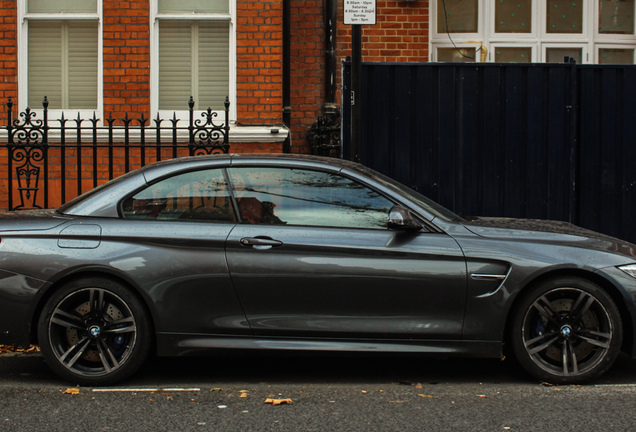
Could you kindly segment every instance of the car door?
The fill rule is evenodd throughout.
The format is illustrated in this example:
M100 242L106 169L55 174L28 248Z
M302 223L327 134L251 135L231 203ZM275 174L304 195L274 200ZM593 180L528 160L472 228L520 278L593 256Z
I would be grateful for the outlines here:
M152 299L157 331L162 332L197 334L251 334L250 329L231 282L225 256L226 239L236 222L236 218L227 187L223 168L190 171L164 178L127 198L121 203L122 221L105 219L101 223L103 244L99 247L113 249L111 255L118 258L109 260L107 265L121 270L136 281Z
M227 244L227 258L231 277L253 332L265 336L357 337L382 338L460 338L466 293L466 267L461 249L451 237L439 232L388 230L387 225L388 212L394 203L371 188L340 174L307 169L247 167L228 169L243 221L231 231Z

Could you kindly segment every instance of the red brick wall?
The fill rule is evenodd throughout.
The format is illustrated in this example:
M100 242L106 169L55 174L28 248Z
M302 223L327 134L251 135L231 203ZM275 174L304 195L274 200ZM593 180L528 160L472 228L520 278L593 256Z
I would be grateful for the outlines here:
M237 83L237 115L239 124L282 124L282 0L262 0L256 1L238 0L236 5L237 11L236 33L237 37L237 61L236 65Z
M113 118L122 118L128 113L130 118L139 118L142 112L147 119L150 114L150 75L149 0L131 0L127 1L103 0L103 38L104 114L112 113Z
M429 2L425 0L411 1L377 0L377 25L362 25L362 61L371 62L427 62L429 57L428 47L429 11ZM339 0L339 10L338 53L341 59L351 54L351 26L343 24L343 0Z
M282 121L282 0L237 0L236 34L237 116L238 125L280 125ZM104 13L103 26L104 113L120 119L128 114L130 118L150 117L150 39L149 0L103 0ZM291 66L292 152L311 152L304 135L321 113L324 101L325 55L324 1L291 0ZM363 61L427 61L429 12L427 0L411 2L391 0L378 0L377 25L363 27ZM15 0L0 0L0 103L4 105L8 97L13 97L17 109L17 13ZM339 0L337 54L339 60L351 54L350 26L343 25L343 0ZM232 152L281 152L281 143L232 143ZM7 174L6 163L0 165L0 208L6 208ZM0 160L6 161L6 150L0 146ZM50 172L55 173L57 168L51 167ZM340 65L338 61L338 87Z
M292 152L307 153L311 150L305 138L305 134L320 114L324 98L324 87L325 39L323 1L310 1L292 0L291 5L291 31L290 50L291 64L290 81L292 117Z
M6 119L6 102L10 96L17 106L17 13L15 0L9 1L0 1L0 112L2 117ZM7 186L6 180L0 182L0 209L6 209L8 205ZM6 163L0 163L0 179L6 179L8 174L8 168ZM5 147L0 147L0 161L7 161L7 152ZM3 136L0 142L6 141ZM6 122L2 122L3 127Z
M0 104L4 105L10 96L17 103L17 13L15 0L8 1L0 1ZM1 111L6 112L3 108Z
M305 138L305 134L321 113L325 95L325 51L324 6L322 1L307 1L293 0L291 4L291 95L293 152L309 153L311 149ZM377 25L366 25L362 27L362 60L366 62L379 62L428 61L429 2L425 0L413 1L377 0ZM351 54L351 26L343 24L343 0L338 1L337 58L337 103L340 103L339 95L340 81L340 61Z

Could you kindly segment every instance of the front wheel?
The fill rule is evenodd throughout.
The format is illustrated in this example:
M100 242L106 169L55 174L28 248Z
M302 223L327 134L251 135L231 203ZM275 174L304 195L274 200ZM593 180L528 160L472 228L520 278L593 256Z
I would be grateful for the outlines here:
M619 353L622 341L622 323L618 309L610 296L597 285L588 280L577 278L559 278L542 283L530 291L521 301L514 313L511 342L515 355L522 366L530 373L541 380L553 383L579 383L600 376L611 367Z
M46 302L38 323L38 338L42 353L49 366L61 377L74 383L82 385L108 385L124 379L136 371L146 359L150 350L151 342L150 322L144 307L137 297L126 287L114 281L100 278L83 278L71 282L60 289Z

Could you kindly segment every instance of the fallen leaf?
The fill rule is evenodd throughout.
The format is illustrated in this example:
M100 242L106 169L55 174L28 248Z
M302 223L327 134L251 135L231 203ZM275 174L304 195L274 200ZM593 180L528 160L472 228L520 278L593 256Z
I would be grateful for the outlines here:
M423 387L421 383L419 383L416 385L416 389L422 389Z
M75 395L80 394L80 393L79 389L75 388L68 388L62 393L64 394L68 394Z
M222 391L222 388L214 388L212 389L210 390L212 391Z
M40 351L39 347L34 345L30 345L29 348L22 348L16 347L9 345L1 345L0 343L0 354L11 352L20 352L25 353L38 352Z
M289 398L283 399L279 399L267 398L264 403L271 403L272 405L293 404L292 400Z
M542 382L541 385L545 387L555 386L555 384L553 384L546 382Z
M239 393L247 393L250 391L248 390L240 390Z
M369 392L367 391L360 391L364 394L367 394Z
M487 396L485 395L477 395L477 397L483 398L487 398Z
M422 394L418 394L419 397L426 398L440 398L436 396Z
M238 397L243 398L247 398L248 396L248 394L247 393L243 393Z

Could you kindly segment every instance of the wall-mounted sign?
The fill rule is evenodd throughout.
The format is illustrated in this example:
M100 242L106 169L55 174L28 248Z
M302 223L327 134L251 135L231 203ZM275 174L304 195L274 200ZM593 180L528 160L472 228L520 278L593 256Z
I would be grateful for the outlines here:
M344 0L344 25L376 25L376 0Z

